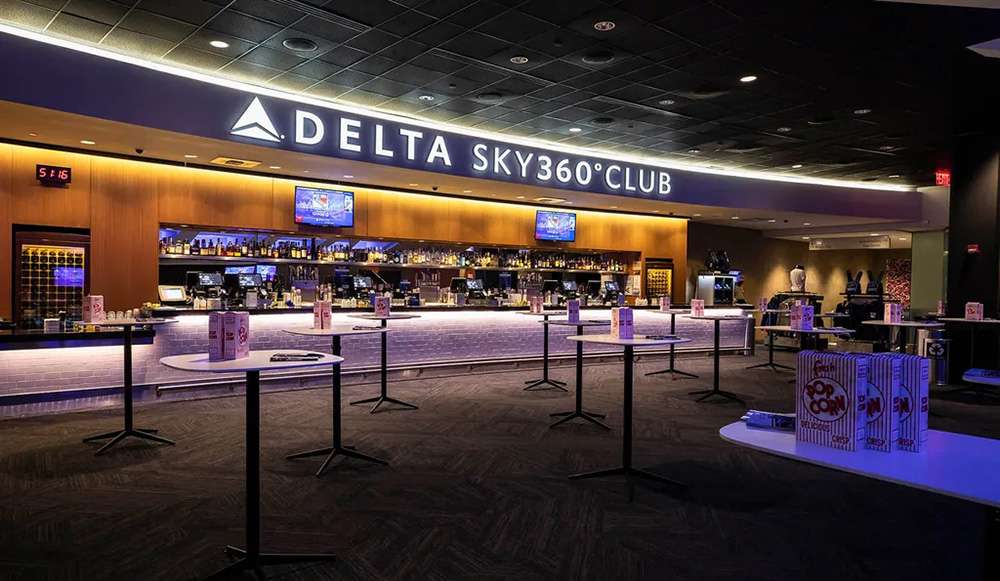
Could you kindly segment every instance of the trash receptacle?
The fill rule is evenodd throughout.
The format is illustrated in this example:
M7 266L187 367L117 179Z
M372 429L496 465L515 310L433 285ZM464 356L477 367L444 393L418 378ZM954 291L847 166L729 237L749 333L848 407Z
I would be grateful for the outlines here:
M930 370L931 374L930 381L938 386L943 386L948 384L948 376L950 352L950 339L943 338L943 334L936 334L925 338L923 345L923 355L927 357L931 360Z

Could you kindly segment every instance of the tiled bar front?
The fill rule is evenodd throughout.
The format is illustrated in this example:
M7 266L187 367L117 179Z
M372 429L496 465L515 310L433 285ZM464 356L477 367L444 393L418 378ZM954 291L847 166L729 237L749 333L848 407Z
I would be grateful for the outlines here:
M538 317L529 317L510 311L456 311L419 312L420 318L389 321L388 345L390 365L450 364L540 357L543 328ZM122 350L120 345L107 346L0 351L0 396L121 386ZM158 327L153 344L134 346L134 384L159 386L204 381L219 381L221 377L171 370L158 363L163 356L207 351L207 315L177 316L178 323ZM279 312L251 316L251 349L296 348L329 351L330 340L291 335L283 332L285 328L311 326L312 314ZM377 367L379 360L379 339L377 335L349 337L343 341L344 370ZM693 340L683 350L711 350L713 338L712 321L693 320L677 315L677 334ZM747 349L747 322L723 321L721 328L722 349ZM635 314L636 334L663 334L669 331L669 316L638 310ZM576 331L573 327L553 326L550 331L550 353L555 356L572 354L576 346L564 338ZM335 323L372 326L379 323L335 313ZM609 310L588 310L581 313L584 319L609 320ZM587 354L600 353L598 349L588 347Z

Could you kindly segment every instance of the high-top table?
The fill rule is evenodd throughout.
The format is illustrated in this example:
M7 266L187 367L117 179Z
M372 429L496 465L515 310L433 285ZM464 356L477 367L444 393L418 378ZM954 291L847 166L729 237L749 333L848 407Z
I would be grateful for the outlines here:
M152 326L175 323L176 319L149 318L147 319L133 319L115 320L86 323L100 327L121 327L123 331L123 351L124 355L123 372L123 410L124 422L123 429L95 435L84 438L83 443L109 439L94 455L101 455L117 444L130 437L171 445L176 443L157 435L158 429L140 428L134 428L132 359L133 349L133 331L136 326Z
M995 330L1000 330L1000 319L985 318L980 320L957 317L941 317L936 320L943 322L968 325L970 330L969 368L976 368L975 349L976 330L980 328L991 328ZM1000 357L998 357L997 361L1000 361Z
M570 340L605 345L614 345L624 348L623 412L622 464L618 467L571 475L570 479L579 479L618 475L624 475L629 478L636 477L684 487L682 483L632 466L632 419L634 363L634 348L639 347L648 347L688 342L690 339L674 338L670 339L661 337L653 338L637 335L632 339L623 339L610 335L579 335L566 337Z
M897 332L897 347L900 353L907 353L908 338L907 337L910 331L915 335L917 330L922 329L939 329L945 326L943 323L932 321L920 321L904 320L893 323L882 320L869 320L861 322L863 325L874 326L882 326L890 328L890 338L889 343L892 344L892 332Z
M701 395L695 402L701 402L713 396L719 396L729 400L735 401L745 406L745 401L733 393L719 389L720 371L720 325L722 321L741 321L746 322L746 315L705 315L698 316L689 316L690 319L701 320L710 320L714 322L714 344L713 355L714 369L713 388L710 390L700 390L689 392L689 395Z
M806 337L811 336L819 336L828 335L840 337L850 335L855 332L850 329L838 327L822 328L824 327L817 327L807 330L793 328L789 325L771 325L758 327L758 329L768 334L768 362L747 367L748 370L765 367L769 367L777 371L780 369L795 371L794 367L776 363L774 361L774 335L779 332L794 333L799 334L799 345L800 349L806 349Z
M604 414L585 411L582 406L583 378L583 341L576 341L576 382L575 409L567 412L558 412L550 414L551 417L562 417L550 426L550 429L576 418L581 418L610 431L610 427L599 420L605 418ZM541 321L547 327L551 325L576 327L577 335L584 335L586 327L610 326L610 321L582 320L571 322L567 320L547 321Z
M550 386L542 389L558 389L564 391L569 391L565 388L566 382L549 378L549 329L548 325L544 325L543 336L543 365L542 370L543 374L541 379L525 381L526 386L523 391L531 391L543 385ZM550 316L559 315L565 315L567 311L544 311L540 313L534 313L527 311L518 311L517 314L527 316L542 317L543 322L548 321Z
M242 557L208 579L223 578L238 571L256 569L262 565L303 561L328 560L336 558L329 554L284 554L260 553L260 503L261 493L260 470L260 372L266 371L336 365L343 361L342 357L326 354L313 361L270 361L275 353L287 353L304 354L309 352L298 350L268 350L264 351L251 351L249 357L240 359L211 361L206 353L171 356L163 358L159 361L168 367L187 371L221 373L246 372L246 549L241 549L231 545L226 547L227 555Z
M929 429L926 450L919 453L895 451L890 454L866 449L850 452L804 442L797 442L794 433L749 428L742 422L735 422L722 428L719 433L722 439L728 442L785 458L969 501L983 506L986 512L985 559L983 579L993 581L1000 578L1000 440L991 439Z
M390 397L387 392L387 338L384 332L381 336L381 357L380 366L381 370L380 383L380 395L376 397L350 402L350 405L360 405L374 402L374 405L369 412L374 414L384 402L393 403L408 409L417 410L418 406ZM348 315L353 318L380 321L381 328L386 328L389 320L401 320L419 318L419 315L407 314L390 314L386 316L382 316L371 313L366 314Z
M290 460L315 456L326 455L325 459L317 471L315 476L320 477L334 458L338 455L386 465L389 464L384 460L359 452L354 447L342 445L342 404L341 385L342 381L341 366L334 365L332 372L332 446L293 453L285 457ZM303 336L322 337L330 337L332 342L331 352L338 357L342 354L341 338L345 336L370 335L377 333L384 335L390 330L383 327L362 328L345 325L339 325L328 328L318 329L306 327L283 329L286 333Z
M669 345L669 367L666 369L645 373L646 376L665 374L679 375L691 378L697 378L698 376L694 374L676 369L675 366L675 344ZM684 310L672 309L667 311L653 310L647 312L654 314L670 315L670 327L669 334L672 335L676 334L676 315L681 314L688 314L691 310Z

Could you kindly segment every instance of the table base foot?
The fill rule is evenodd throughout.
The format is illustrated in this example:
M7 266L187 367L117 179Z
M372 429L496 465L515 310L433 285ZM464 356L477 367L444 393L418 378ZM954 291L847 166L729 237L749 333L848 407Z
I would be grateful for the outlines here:
M372 408L369 413L375 413L383 403L392 403L403 407L408 410L416 410L420 407L388 396L376 396L376 397L350 402L350 405L361 405L371 403L375 404Z
M746 402L738 396L730 392L722 390L713 390L702 390L689 392L689 395L702 395L698 399L694 400L699 403L702 402L713 396L718 396L729 400L734 401L746 406Z
M150 441L171 445L175 445L175 442L154 434L158 430L144 429L135 429L131 430L122 430L91 436L82 440L85 443L102 440L111 438L108 442L98 449L95 455L101 455L128 437L133 437Z
M568 391L565 387L566 383L561 381L549 379L539 379L526 382L524 383L529 384L524 389L524 391L528 391L547 390L556 389L564 391ZM548 385L549 387L540 388L540 386Z
M651 376L663 374L670 374L677 375L690 378L698 378L698 375L672 368L665 369L646 373L645 376Z
M301 452L288 455L286 459L292 460L297 459L323 455L327 456L315 474L318 478L325 472L332 461L338 456L342 456L366 461L383 465L388 465L388 462L379 458L359 452L353 447L349 446L343 447L329 447Z
M640 469L622 466L620 467L570 475L569 479L584 479L623 475L629 478L636 478L649 480L671 485L676 487L687 488L687 485L681 482Z
M585 411L572 411L570 412L561 412L550 414L550 416L557 417L562 416L562 418L549 426L550 428L554 428L564 423L577 418L581 418L590 422L606 430L612 430L609 426L599 420L598 418L605 419L605 414L598 414Z
M776 372L783 370L793 371L796 369L794 367L788 366L782 364L766 362L767 363L763 363L746 367L747 370L750 370L764 368L770 368Z
M249 557L244 549L228 545L225 550L226 554L232 557L239 557L239 559L208 577L204 581L233 578L243 571L250 570L255 570L262 566L300 562L318 561L329 561L336 560L337 556L330 554L292 554L266 553L258 555L254 558Z

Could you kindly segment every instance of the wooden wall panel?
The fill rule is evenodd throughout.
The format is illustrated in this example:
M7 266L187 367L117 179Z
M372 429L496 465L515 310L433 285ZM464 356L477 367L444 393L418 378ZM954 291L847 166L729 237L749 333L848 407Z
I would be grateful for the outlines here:
M209 226L240 226L248 228L274 229L273 186L271 178L242 175L191 168L170 168L169 186L163 188L159 196L160 222L197 224Z
M13 147L6 144L0 144L0 316L9 319L12 315L12 278L13 274L12 263L12 203Z
M104 158L94 158L92 168L93 192L91 202L91 293L104 295L107 308L119 310L141 306L142 301L155 299L158 276L158 185L170 182L165 174L169 169L136 162Z
M16 224L29 224L66 227L86 228L90 227L91 156L26 147L15 147L13 159L12 204L12 222ZM65 187L44 187L35 178L36 163L72 167L72 182Z

